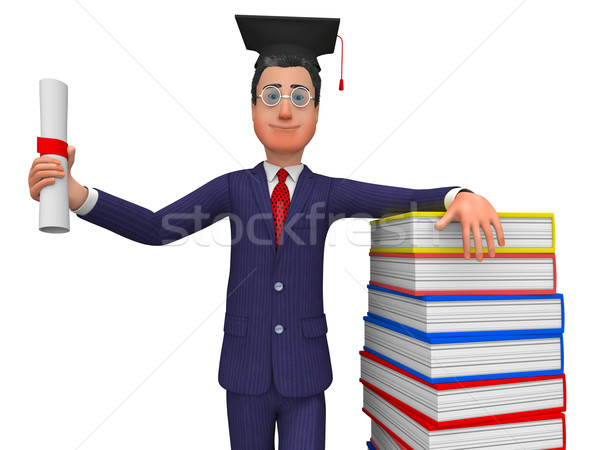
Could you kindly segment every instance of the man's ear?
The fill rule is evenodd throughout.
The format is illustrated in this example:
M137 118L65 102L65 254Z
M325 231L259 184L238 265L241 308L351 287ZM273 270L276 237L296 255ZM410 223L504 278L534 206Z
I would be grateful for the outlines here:
M252 118L252 121L254 121L255 114L256 108L256 106L252 100L251 101Z
M315 108L315 123L317 123L318 122L319 108L320 105L317 105Z

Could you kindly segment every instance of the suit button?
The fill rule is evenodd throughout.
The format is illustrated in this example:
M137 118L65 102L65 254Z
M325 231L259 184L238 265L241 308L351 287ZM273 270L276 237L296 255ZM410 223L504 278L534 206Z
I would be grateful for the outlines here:
M284 286L282 282L276 282L274 285L274 289L279 292L283 290Z
M281 325L276 325L274 330L276 334L282 334L284 330L284 327Z

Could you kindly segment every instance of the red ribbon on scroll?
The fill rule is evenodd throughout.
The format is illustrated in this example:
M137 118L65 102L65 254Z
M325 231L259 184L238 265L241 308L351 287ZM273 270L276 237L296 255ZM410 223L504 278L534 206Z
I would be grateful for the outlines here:
M49 154L61 156L65 157L68 161L68 157L67 150L68 144L60 139L48 138L37 137L37 152L42 155Z

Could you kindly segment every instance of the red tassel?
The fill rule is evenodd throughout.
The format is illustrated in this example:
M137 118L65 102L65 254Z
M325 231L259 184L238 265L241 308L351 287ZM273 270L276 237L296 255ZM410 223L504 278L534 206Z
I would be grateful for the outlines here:
M343 40L341 36L339 35L336 36L341 39L341 72L339 85L339 89L340 91L344 90L343 73Z

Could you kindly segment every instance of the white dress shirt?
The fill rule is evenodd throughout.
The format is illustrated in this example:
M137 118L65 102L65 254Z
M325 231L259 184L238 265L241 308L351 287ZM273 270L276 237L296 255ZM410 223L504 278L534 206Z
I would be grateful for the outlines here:
M291 201L298 179L298 178L304 167L303 163L298 165L283 167L288 173L285 183L288 188ZM265 161L264 160L263 166L266 174L269 190L269 196L271 196L275 187L279 181L276 173L282 168Z

